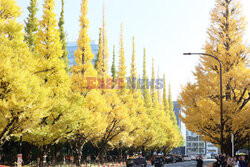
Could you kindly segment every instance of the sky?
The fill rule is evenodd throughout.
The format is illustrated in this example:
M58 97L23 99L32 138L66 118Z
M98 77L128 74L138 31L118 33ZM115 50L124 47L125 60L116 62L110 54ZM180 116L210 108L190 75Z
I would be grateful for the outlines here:
M116 59L118 63L120 32L120 24L123 23L124 29L125 53L128 74L129 73L132 51L132 37L135 36L136 58L136 62L138 74L142 76L143 54L143 48L146 48L147 62L147 73L151 77L152 57L155 61L156 72L159 69L161 77L165 72L167 83L171 84L173 100L177 99L182 88L188 82L194 82L194 77L192 73L195 69L195 66L199 64L199 56L183 56L183 52L203 52L202 49L207 38L207 29L210 24L210 13L215 4L215 0L89 0L88 11L88 18L90 21L89 35L91 39L98 41L99 35L99 28L102 25L103 1L105 1L105 7L108 43L110 58L109 64L111 64L113 45L116 45ZM77 41L78 33L80 29L79 22L81 0L65 0L65 30L67 34L67 42ZM244 40L249 46L250 32L250 0L241 0L243 8L243 13L246 17L246 20L249 24L246 29ZM18 5L20 6L23 13L19 19L22 23L27 17L28 13L27 8L29 4L29 0L17 0ZM59 18L61 8L61 0L55 0L56 4L55 12ZM38 17L41 18L43 0L38 0L39 8Z

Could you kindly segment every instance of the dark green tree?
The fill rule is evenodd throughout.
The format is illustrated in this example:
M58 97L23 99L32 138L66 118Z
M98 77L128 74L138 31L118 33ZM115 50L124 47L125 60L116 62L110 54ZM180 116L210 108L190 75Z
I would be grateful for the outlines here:
M36 16L38 10L37 5L37 0L30 0L30 6L26 9L28 9L29 13L27 20L26 22L25 20L25 40L32 51L34 50L34 47L36 38L36 34L38 30L38 20Z
M167 98L166 82L166 81L165 77L166 78L164 73L163 78L163 102L164 110L168 116L170 114L169 111L169 102Z
M173 111L173 103L172 99L171 86L169 82L169 87L168 100L169 107L169 111Z
M148 109L149 108L152 106L152 101L149 90L148 83L148 79L146 69L146 50L144 47L144 52L143 67L143 81L144 85L143 83L142 93L144 98L145 105Z
M60 38L62 45L63 54L62 59L64 60L66 68L65 69L68 73L69 71L68 58L68 54L66 40L66 35L64 29L64 0L61 0L62 6L60 17L58 24L59 28L60 36Z
M102 32L102 28L99 28L99 39L98 48L98 52L95 59L94 60L94 66L98 73L98 74L102 73L103 61L102 62L103 43Z
M113 82L115 84L116 77L116 73L115 60L115 45L113 45L113 60L111 70Z

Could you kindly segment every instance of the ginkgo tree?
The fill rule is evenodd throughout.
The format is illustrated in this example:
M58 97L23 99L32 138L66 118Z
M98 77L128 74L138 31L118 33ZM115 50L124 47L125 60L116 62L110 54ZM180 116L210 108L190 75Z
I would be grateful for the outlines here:
M138 143L139 141L145 126L144 125L143 123L146 116L145 108L144 106L144 102L140 89L138 89L139 84L138 86L137 79L138 81L137 69L135 61L136 57L135 44L135 39L133 36L133 43L132 48L133 46L131 62L130 73L129 77L127 79L127 89L130 89L129 90L123 98L124 103L128 111L129 117L132 124L133 125L130 130L127 134L127 137L120 142L120 147L122 146L131 147L144 150L143 149Z
M30 142L37 146L41 148L44 156L44 161L46 161L46 156L50 145L51 145L58 141L62 136L62 129L58 129L57 123L66 111L68 103L67 99L70 89L70 80L68 75L65 70L65 63L61 58L63 54L62 45L60 39L60 34L57 25L56 15L54 12L55 4L54 0L45 0L43 6L43 13L42 20L39 21L39 25L33 54L35 59L40 60L36 67L35 75L43 81L41 85L49 91L47 103L50 104L50 108L46 111L46 115L40 120L38 126L34 128L29 131L23 136L23 140Z
M87 17L88 7L88 0L82 0L81 7L81 14L79 19L81 27L78 40L78 47L74 54L76 63L76 65L72 66L72 72L71 77L72 83L71 88L74 93L79 93L84 99L83 107L85 112L78 111L78 117L84 119L76 119L75 117L74 124L76 125L73 129L73 135L67 139L73 144L74 150L77 156L77 163L78 167L81 163L82 153L83 146L88 142L93 142L98 141L106 127L107 126L105 113L107 112L108 108L106 104L105 100L100 91L97 89L90 88L89 79L93 79L93 77L95 81L97 77L97 72L92 64L92 60L94 56L91 50L90 43L90 39L88 35L89 21Z
M101 161L103 161L104 156L103 158L104 151L105 151L110 148L114 148L116 146L120 146L123 141L127 139L129 133L133 127L131 120L134 117L130 117L130 114L128 109L126 105L128 99L125 99L129 96L124 92L128 92L128 91L125 86L126 78L125 80L126 74L126 70L124 50L123 35L123 28L121 24L120 50L119 61L119 65L117 74L117 78L119 78L119 80L123 80L124 81L120 83L113 89L102 90L102 93L106 100L108 111L105 115L106 116L106 120L107 126L104 131L100 140L95 143L98 149L98 156ZM111 82L112 84L112 79Z
M32 54L29 50L27 46L23 41L24 39L23 26L15 20L20 16L20 9L13 0L0 0L0 9L1 13L0 18L0 41L1 39L0 50L0 107L0 147L13 136L18 137L33 128L46 113L49 103L47 103L47 97L49 92L42 86L41 87L43 81L38 77L35 74L38 61Z
M250 132L249 130L250 124L249 120L250 116L249 99L250 101L249 90L249 81L250 71L246 66L249 56L249 50L244 43L242 38L244 33L246 23L244 18L241 14L240 2L236 0L217 0L214 8L211 14L211 24L208 30L208 39L205 44L204 48L205 52L218 58L222 63L222 67L223 83L222 87L223 91L223 114L222 127L220 120L220 87L219 66L218 62L209 57L203 56L200 65L197 66L194 75L196 79L196 83L188 83L183 89L179 99L180 106L184 108L184 112L186 116L182 118L187 127L187 128L200 135L206 141L208 141L220 147L220 142L221 138L220 134L221 128L224 131L223 142L224 153L231 155L231 135L234 134L235 151L239 150L248 141L246 140Z

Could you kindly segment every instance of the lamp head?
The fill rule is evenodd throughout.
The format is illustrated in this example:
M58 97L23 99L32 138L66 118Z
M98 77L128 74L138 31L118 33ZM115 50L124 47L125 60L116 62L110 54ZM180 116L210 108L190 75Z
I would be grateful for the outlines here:
M191 53L183 53L183 55L191 55Z

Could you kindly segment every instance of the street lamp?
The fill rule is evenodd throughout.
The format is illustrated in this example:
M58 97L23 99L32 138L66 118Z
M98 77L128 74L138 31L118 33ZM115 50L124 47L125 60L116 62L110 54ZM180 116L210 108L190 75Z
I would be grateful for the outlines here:
M183 55L202 55L211 57L218 61L220 65L220 112L221 120L220 118L221 128L221 151L222 155L224 151L223 142L223 133L224 129L223 118L223 105L222 90L222 64L220 60L216 57L212 55L204 53L183 53Z

